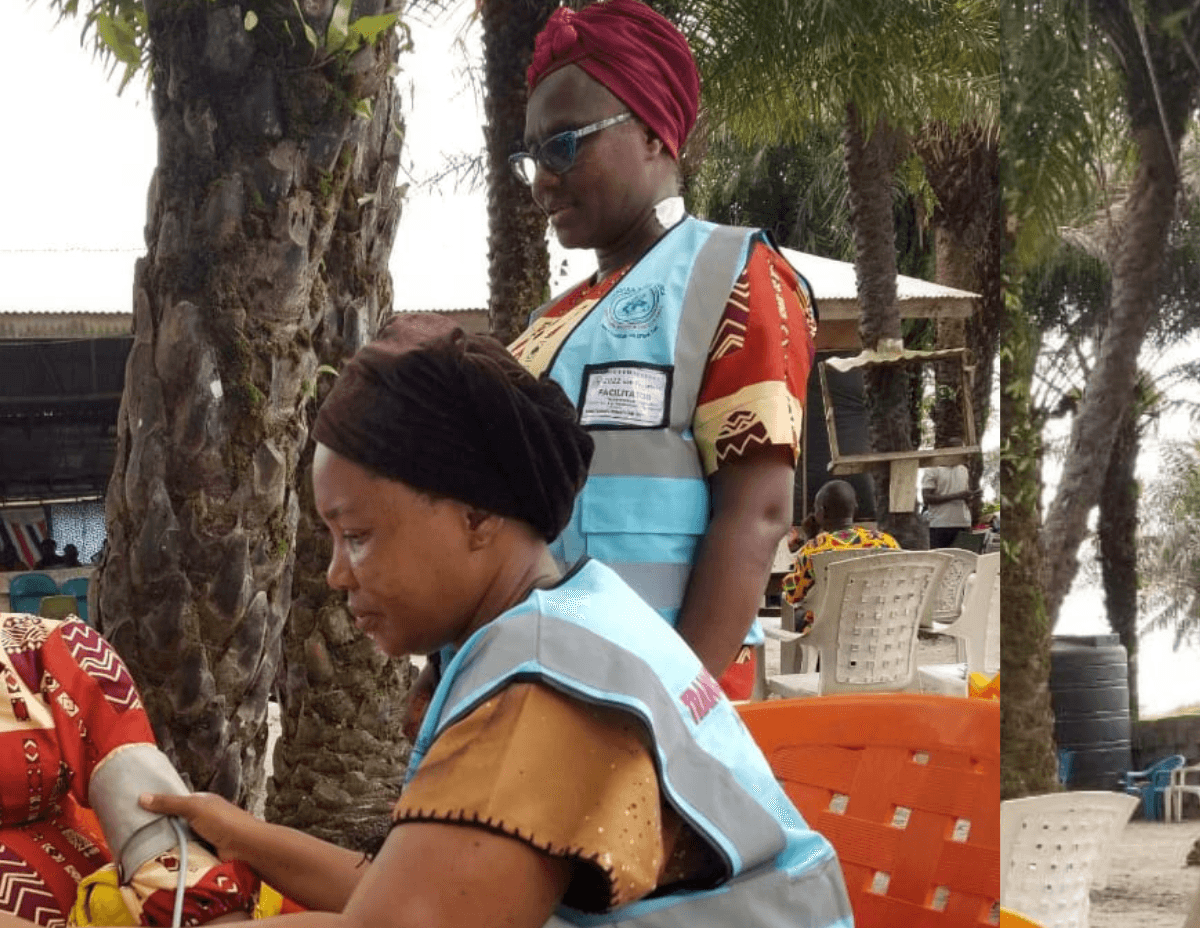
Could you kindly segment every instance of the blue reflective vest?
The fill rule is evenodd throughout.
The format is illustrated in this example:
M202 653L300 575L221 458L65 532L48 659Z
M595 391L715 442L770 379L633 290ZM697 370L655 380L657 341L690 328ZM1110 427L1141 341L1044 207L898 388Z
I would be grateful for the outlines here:
M477 632L447 662L415 743L408 771L411 780L438 735L513 682L536 681L583 701L619 709L634 714L648 730L662 795L724 861L730 878L712 890L681 892L643 900L597 916L562 907L550 925L612 925L651 928L852 928L852 916L840 868L830 843L809 828L781 788L731 703L683 640L663 622L650 621L652 612L618 575L598 561L586 560L553 589L538 590Z
M722 226L686 217L658 241L625 276L560 342L553 336L517 355L535 374L545 371L565 389L597 444L588 480L578 497L569 523L551 550L564 567L588 554L614 568L662 617L675 624L697 549L711 518L709 490L691 428L711 344L731 292L746 263L752 242L763 234L750 229ZM764 639L756 621L746 643L757 644ZM559 321L539 318L532 324L552 330Z

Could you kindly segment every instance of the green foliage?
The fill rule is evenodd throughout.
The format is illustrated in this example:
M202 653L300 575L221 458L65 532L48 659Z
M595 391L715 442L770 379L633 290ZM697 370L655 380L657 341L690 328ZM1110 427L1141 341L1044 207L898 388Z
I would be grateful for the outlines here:
M680 0L678 8L705 80L706 100L740 137L760 141L797 141L812 127L844 120L848 103L856 105L865 126L873 126L881 116L898 129L916 131L930 119L955 124L971 120L990 126L998 119L1000 34L993 0L805 0L780 6L777 0Z
M118 92L122 92L135 76L149 71L150 53L149 24L143 0L87 0L82 39L102 59L111 63L112 69L123 68ZM344 64L352 55L366 44L373 44L397 23L399 14L394 12L350 19L354 0L337 0L324 35L320 36L304 17L297 0L292 0L302 33L320 65L335 60ZM52 6L59 11L60 18L76 17L80 12L80 0L50 0ZM243 18L243 28L248 32L256 30L267 13L259 3L259 9L247 9ZM289 37L293 35L290 21L283 17L279 23L280 32Z
M1172 629L1175 633L1175 646L1200 636L1200 440L1188 442L1170 442L1163 447L1160 458L1160 476L1147 487L1141 510L1143 527L1139 545L1139 573L1143 581L1140 597L1144 610L1151 615L1142 629Z
M1034 263L1057 232L1090 203L1099 182L1105 176L1104 157L1119 123L1120 81L1099 53L1099 39L1090 25L1086 5L1064 0L1043 0L1027 3L1011 1L1000 6L1005 53L1003 60L1002 184L1018 268Z
M297 0L293 0L305 36L312 49L322 57L349 56L365 44L372 44L397 21L398 13L392 13L362 17L351 22L350 17L354 0L337 0L323 38L318 36L316 32L305 19Z

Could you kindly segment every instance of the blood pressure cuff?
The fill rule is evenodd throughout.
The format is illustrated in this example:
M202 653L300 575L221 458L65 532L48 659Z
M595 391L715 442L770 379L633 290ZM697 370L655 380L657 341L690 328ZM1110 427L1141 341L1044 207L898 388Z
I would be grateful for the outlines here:
M120 747L107 756L94 771L88 787L88 802L99 818L102 829L117 862L121 881L126 882L143 864L179 844L178 837L166 816L141 809L137 798L144 793L190 796L191 791L183 782L170 760L154 744L138 743Z

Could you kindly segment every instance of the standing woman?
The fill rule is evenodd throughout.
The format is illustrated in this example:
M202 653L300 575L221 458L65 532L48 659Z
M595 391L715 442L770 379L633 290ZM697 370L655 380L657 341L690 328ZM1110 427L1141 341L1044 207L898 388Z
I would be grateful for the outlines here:
M586 559L562 576L546 546L565 526L592 456L592 442L557 383L530 377L497 341L456 331L436 336L418 320L402 319L353 357L326 400L315 425L314 496L334 540L328 582L345 593L358 627L388 655L440 654L443 673L419 732L391 831L373 861L280 826L265 824L215 796L147 797L153 812L184 815L224 860L241 860L310 912L266 920L262 925L364 928L534 928L580 925L850 928L852 919L838 862L828 842L805 825L729 703L694 653L615 573L597 561Z
M578 11L558 9L537 38L528 79L525 151L510 159L565 247L594 249L598 273L536 312L531 326L510 348L526 369L560 382L597 444L591 476L553 553L566 566L586 553L610 565L685 638L732 698L748 698L753 676L751 645L763 640L755 619L778 544L791 525L793 481L809 371L814 359L815 318L809 285L786 263L765 232L706 224L684 213L679 153L696 121L699 77L687 42L670 22L637 0L603 0Z

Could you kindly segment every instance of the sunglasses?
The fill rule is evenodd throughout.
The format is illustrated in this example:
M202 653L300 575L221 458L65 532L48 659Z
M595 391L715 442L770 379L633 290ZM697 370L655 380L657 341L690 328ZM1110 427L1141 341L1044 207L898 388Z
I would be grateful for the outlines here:
M571 170L576 159L579 139L626 121L632 117L632 113L625 112L578 129L557 133L543 142L530 145L530 151L515 153L509 157L509 162L517 178L527 185L532 185L537 166L540 165L552 173L561 175Z

